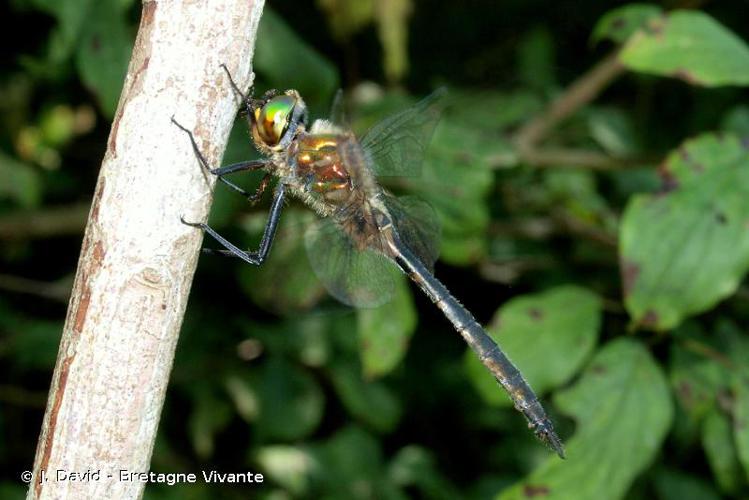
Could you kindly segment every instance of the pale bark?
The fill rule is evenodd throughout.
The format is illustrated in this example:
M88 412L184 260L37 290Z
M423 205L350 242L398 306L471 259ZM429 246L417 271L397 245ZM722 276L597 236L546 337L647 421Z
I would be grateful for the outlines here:
M147 472L176 345L202 237L201 232L180 223L180 214L193 221L205 220L212 198L212 187L204 178L185 134L169 122L171 115L194 132L201 148L212 165L218 165L239 104L220 65L225 63L241 88L249 86L251 60L257 26L263 6L263 0L164 0L144 2L141 22L95 190L38 446L28 498L115 499L139 498L145 483L120 480L119 471ZM97 481L55 481L58 470L70 472L101 471ZM46 471L46 481L40 481L42 470Z

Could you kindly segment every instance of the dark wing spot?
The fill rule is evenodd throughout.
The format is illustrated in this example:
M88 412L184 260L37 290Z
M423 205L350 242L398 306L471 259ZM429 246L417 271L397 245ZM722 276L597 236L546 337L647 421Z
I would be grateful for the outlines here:
M726 215L723 213L718 211L715 215L716 219L716 220L719 224L723 225L727 224L728 220Z

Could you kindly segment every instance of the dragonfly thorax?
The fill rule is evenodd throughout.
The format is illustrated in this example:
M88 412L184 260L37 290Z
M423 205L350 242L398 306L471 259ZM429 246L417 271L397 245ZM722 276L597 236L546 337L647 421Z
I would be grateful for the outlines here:
M352 178L339 153L338 147L342 136L335 134L308 134L304 133L299 136L292 146L291 154L295 160L296 166L296 175L302 182L306 190L320 195L325 201L335 204L346 199L353 188Z

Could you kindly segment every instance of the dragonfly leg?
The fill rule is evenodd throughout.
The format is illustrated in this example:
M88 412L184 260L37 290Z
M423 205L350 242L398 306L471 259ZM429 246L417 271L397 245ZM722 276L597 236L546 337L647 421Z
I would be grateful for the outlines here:
M237 163L207 171L211 174L214 175L222 182L243 196L253 205L257 203L261 198L267 187L273 175L268 172L262 179L258 187L254 193L250 193L223 177L226 175L242 171L254 171L266 167L270 162L267 160L251 160Z
M240 114L245 113L250 120L255 108L255 101L251 96L252 95L254 86L250 88L248 94L244 94L239 88L234 81L232 76L225 64L221 64L221 66L227 75L231 86L233 90L241 99L244 107Z
M267 167L269 160L252 160L240 162L223 167L212 169L199 148L191 130L188 129L179 123L172 116L171 121L174 124L188 135L195 154L198 159L204 173L210 174L215 176L222 182L234 190L247 198L253 205L257 201L266 187L261 184L262 190L259 189L257 193L251 194L245 190L223 177L232 173L243 171L252 171ZM267 180L265 182L267 187Z
M208 234L216 240L225 249L219 250L204 249L209 253L218 253L223 255L237 257L252 265L261 265L268 256L277 228L284 202L285 194L285 184L279 184L276 190L266 226L261 241L259 249L254 252L244 251L226 239L205 223L198 223L188 222L181 218L181 220L184 224L204 230Z

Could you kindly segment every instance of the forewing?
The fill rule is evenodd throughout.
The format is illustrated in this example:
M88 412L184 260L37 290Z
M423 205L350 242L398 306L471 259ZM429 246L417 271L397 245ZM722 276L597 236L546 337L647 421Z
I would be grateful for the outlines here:
M349 238L331 218L320 220L308 229L305 235L305 244L312 269L323 284L336 299L348 305L367 308L376 307L390 301L394 290L394 277L398 271L394 264L381 254L371 250L358 251L352 244Z
M384 119L376 124L361 137L360 142L370 159L375 174L381 176L407 176L412 177L420 174L423 157L441 113L446 92L445 88L440 88L410 108Z
M433 266L439 255L440 233L440 225L435 210L426 202L414 196L403 196L398 198L388 195L384 200L392 218L397 233L402 243L408 247L429 269L433 271Z

